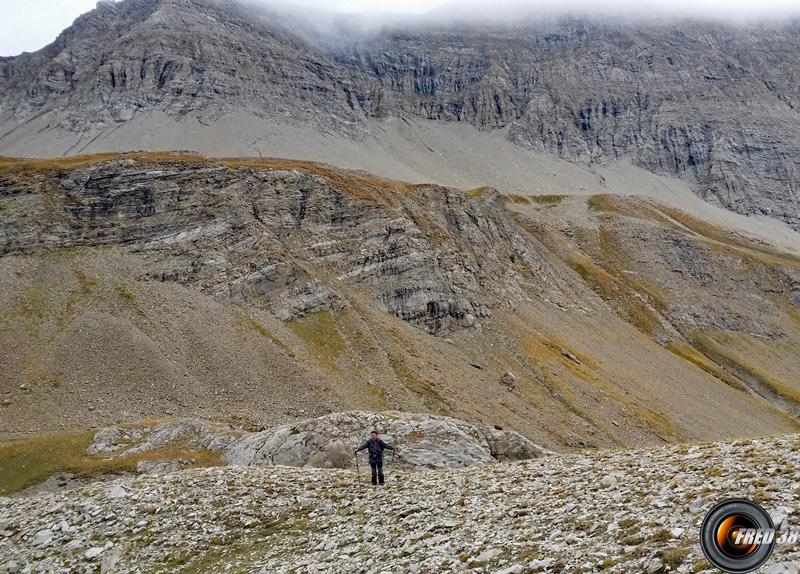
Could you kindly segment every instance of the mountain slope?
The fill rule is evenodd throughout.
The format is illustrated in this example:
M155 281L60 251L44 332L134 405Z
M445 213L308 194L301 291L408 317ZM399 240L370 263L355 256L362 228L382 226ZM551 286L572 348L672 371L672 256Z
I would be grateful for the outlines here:
M641 444L712 437L772 434L797 429L800 261L794 256L707 224L699 227L681 213L636 199L503 196L486 187L467 192L430 185L411 185L321 165L283 160L208 160L198 156L157 154L110 155L47 161L3 160L0 169L0 306L0 357L9 367L0 378L4 432L97 426L128 420L176 415L223 419L237 417L258 426L344 409L425 411L515 429L547 448Z
M0 60L0 153L41 156L120 149L193 149L212 154L278 156L333 161L329 147L338 145L342 157L384 149L380 159L362 167L398 178L397 164L414 169L417 154L431 153L411 134L395 142L396 123L464 123L499 135L527 150L545 151L578 163L601 164L626 159L655 173L681 176L706 200L742 214L771 216L798 228L798 157L797 26L796 22L739 27L699 22L625 24L594 20L529 21L513 27L467 25L456 27L394 25L375 33L360 32L357 23L338 22L326 32L311 32L286 12L251 8L223 0L126 0L118 4L102 3L41 52ZM490 142L478 138L474 144L488 169L499 156ZM462 166L444 155L441 182L452 184ZM521 181L538 171L523 163L515 168ZM506 181L500 176L486 182L502 189Z

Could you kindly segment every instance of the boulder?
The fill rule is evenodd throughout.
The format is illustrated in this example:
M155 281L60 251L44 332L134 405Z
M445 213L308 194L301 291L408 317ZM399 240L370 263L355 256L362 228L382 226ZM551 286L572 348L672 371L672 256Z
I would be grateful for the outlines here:
M223 461L236 465L268 465L307 466L323 468L344 468L353 465L353 450L367 438L371 430L376 429L382 439L398 448L396 453L387 452L397 467L412 470L430 468L456 468L492 463L498 460L508 461L534 458L548 454L546 450L536 445L521 435L512 431L500 430L484 425L475 425L448 417L390 411L381 413L359 412L340 412L243 436L230 444L223 454Z
M506 371L501 375L500 382L504 385L510 389L516 388L516 379L514 375L511 371Z

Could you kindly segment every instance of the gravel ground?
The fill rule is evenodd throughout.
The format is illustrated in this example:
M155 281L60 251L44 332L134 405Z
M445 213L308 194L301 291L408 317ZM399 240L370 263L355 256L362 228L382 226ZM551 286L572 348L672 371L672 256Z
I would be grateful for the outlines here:
M404 474L388 468L388 483L381 489L365 484L366 470L324 470L277 467L196 469L163 476L146 476L92 484L80 490L0 499L0 571L17 572L460 572L709 572L697 542L699 526L708 507L729 496L745 496L762 502L778 524L797 524L799 490L796 470L800 462L800 435L778 438L621 452L606 451L465 469ZM797 572L800 565L800 547L778 546L765 572Z

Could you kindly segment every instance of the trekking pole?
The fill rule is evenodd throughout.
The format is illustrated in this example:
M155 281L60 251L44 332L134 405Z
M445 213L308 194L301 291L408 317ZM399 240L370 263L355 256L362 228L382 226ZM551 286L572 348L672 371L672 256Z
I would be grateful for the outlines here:
M357 471L358 482L360 482L360 471L358 463L358 458L357 453L354 453L355 463Z
M397 445L396 438L392 443L393 448L392 449L392 465L394 465L395 459L395 454Z
M393 446L395 447L392 450L392 462L393 470L394 472L395 459L396 449L398 445L397 443L397 439L396 438Z

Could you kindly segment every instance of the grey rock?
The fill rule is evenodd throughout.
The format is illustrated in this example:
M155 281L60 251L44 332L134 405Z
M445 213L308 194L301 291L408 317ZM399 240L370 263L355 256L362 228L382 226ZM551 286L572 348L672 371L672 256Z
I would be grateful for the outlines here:
M85 166L39 183L52 201L61 203L69 223L51 225L43 214L0 213L7 232L0 236L0 253L33 253L52 248L124 244L127 249L163 256L149 264L141 279L182 284L196 288L223 301L259 307L286 321L321 310L337 310L348 306L346 287L365 290L374 306L437 335L477 326L469 317L489 317L494 306L511 292L521 294L529 279L521 273L505 273L505 263L514 253L543 284L535 289L555 300L565 297L558 285L568 283L567 275L551 263L512 220L501 196L491 189L474 198L458 190L429 186L417 186L414 194L396 193L392 204L351 194L335 172L324 178L314 172L283 169L231 169L211 162L199 168L166 161L157 172L126 159ZM124 428L99 438L97 449L130 433ZM30 191L30 180L12 177L1 185ZM209 219L206 202L213 201L217 215ZM328 281L308 277L310 273L328 276L336 272ZM419 228L416 214L425 214L425 227ZM122 204L112 198L120 195L130 198ZM143 219L138 213L153 210L153 215ZM185 429L185 433L201 433L203 429ZM193 201L178 201L187 192ZM187 178L197 182L187 190Z
M45 547L49 545L53 540L53 531L49 529L45 529L39 531L35 534L31 543L33 546L40 547Z
M799 435L751 440L743 460L740 443L722 442L700 445L687 453L683 444L623 452L617 449L498 464L410 473L398 468L384 489L374 489L352 469L295 468L284 466L225 467L193 469L167 475L130 477L118 481L136 490L124 503L107 497L107 483L93 483L76 490L0 498L0 520L20 526L20 540L0 539L1 565L12 561L28 572L103 571L131 574L161 569L181 551L188 570L205 567L211 551L218 571L244 569L279 574L325 568L333 572L407 572L417 563L420 571L518 572L521 561L526 561L522 571L596 572L602 560L612 559L612 569L634 573L669 571L658 554L671 547L684 547L689 554L675 571L686 572L704 556L694 538L699 517L690 513L685 497L708 487L708 467L720 468L713 478L716 489L732 492L741 487L741 473L753 467L771 477L773 507L797 508L796 477L780 470L800 464ZM40 548L20 542L62 519L78 527L80 540ZM771 563L764 571L773 574L797 573L796 548L776 544ZM603 527L633 518L635 534L648 541L645 555L641 546L625 547L625 536ZM659 540L663 530L679 523L692 537L692 541ZM598 476L625 476L614 491L595 488ZM226 552L230 540L248 549L244 552ZM302 553L286 552L287 545L301 544ZM537 544L535 560L530 559L532 540Z
M101 453L106 454L112 453L130 455L159 450L179 443L190 449L220 451L236 437L236 431L229 425L219 424L193 419L182 419L175 421L159 423L151 426L143 426L131 425L123 427L108 427L100 430L95 434L87 452L91 454Z
M140 474L156 475L163 474L167 474L179 470L190 463L190 461L178 458L180 459L162 460L143 460L138 462L136 466L136 472Z
M691 514L697 514L703 511L704 508L716 499L713 495L708 495L710 496L701 497L694 500L689 505L688 509Z
M84 552L84 557L88 560L93 560L100 556L105 552L105 548L101 547L93 547Z
M569 351L563 348L559 348L562 355L578 365L582 364L579 358Z
M551 558L546 558L544 559L534 560L528 563L527 567L530 571L534 572L538 572L548 568L553 564L554 560Z
M346 302L328 287L317 280L313 280L305 284L292 289L281 296L280 300L276 302L273 309L276 316L285 321L295 319L309 313L327 310L340 310L346 307Z
M607 488L612 488L617 485L617 478L611 475L605 475L600 481L601 485Z
M372 429L378 430L381 438L399 448L395 456L389 450L385 454L396 468L414 469L427 468L452 468L491 463L497 460L519 460L543 456L549 453L513 431L503 431L480 425L473 425L447 417L396 412L381 413L355 412L336 413L247 435L233 443L224 451L223 460L230 464L247 466L269 464L326 468L349 468L354 464L352 451L366 439Z
M112 499L126 498L129 494L125 487L119 484L116 484L109 489L108 493L108 497Z
M474 562L478 564L484 564L489 562L501 555L504 552L498 548L490 548L483 551L475 558Z
M769 565L764 571L764 574L798 574L800 571L800 561L784 561L778 563Z
M211 0L128 0L120 3L102 2L44 50L0 60L0 116L3 134L0 146L16 144L19 132L41 130L40 138L53 138L50 129L69 134L90 133L95 137L148 114L159 113L173 119L194 118L209 126L232 111L293 125L304 124L355 139L369 134L371 121L410 117L425 121L465 122L486 130L504 130L510 140L523 148L548 151L575 162L599 163L628 157L646 169L688 179L701 197L740 213L773 216L797 227L798 120L793 110L799 105L793 56L799 49L796 21L740 26L708 21L631 23L594 18L533 19L511 29L487 22L451 27L394 25L366 34L356 17L342 18L329 27L308 24L324 16L300 17L271 8L245 8L244 4ZM196 42L215 49L197 52ZM36 123L48 111L47 124ZM152 51L157 36L158 56Z
M516 378L512 372L506 371L501 375L500 382L511 389L516 388Z

